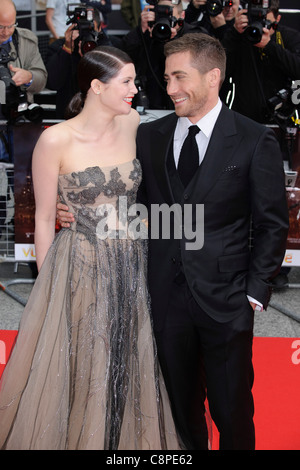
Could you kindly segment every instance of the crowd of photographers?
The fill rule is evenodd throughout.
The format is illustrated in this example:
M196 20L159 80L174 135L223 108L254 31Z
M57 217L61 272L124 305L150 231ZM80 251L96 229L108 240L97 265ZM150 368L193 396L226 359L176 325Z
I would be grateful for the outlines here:
M135 64L137 75L136 84L139 92L133 105L139 109L172 109L173 105L165 92L164 71L164 43L189 32L202 32L217 37L225 47L227 55L227 75L220 94L223 101L234 109L262 123L284 121L290 119L295 107L291 100L293 80L300 80L300 33L280 24L279 0L248 0L247 4L241 0L122 0L121 11L131 30L121 38L106 33L107 16L111 9L111 0L85 1L73 0L64 13L65 28L54 22L55 13L62 18L62 3L57 0L47 0L46 21L51 32L47 56L44 64L39 53L36 37L28 30L16 27L16 10L10 18L11 24L7 25L6 10L13 4L11 0L0 0L0 91L5 94L14 115L20 100L32 102L33 95L46 87L57 92L56 118L65 119L64 110L70 98L77 90L77 64L83 54L97 45L111 44L124 50L131 56ZM22 83L19 79L21 73L11 66L24 70Z
M130 26L130 31L122 37L108 36L103 28L103 18L95 17L94 28L97 35L94 42L99 45L109 43L126 51L132 58L136 66L138 94L133 105L142 109L172 109L173 105L170 101L165 90L164 73L164 56L163 49L166 42L189 32L203 32L218 38L225 47L228 59L226 80L221 91L221 99L232 108L260 122L268 123L289 120L294 111L294 103L291 103L292 81L300 79L300 33L280 24L279 0L249 0L246 4L241 0L161 0L122 0L121 13ZM71 26L66 29L64 38L55 43L55 47L50 46L46 66L48 74L47 86L57 91L59 95L67 97L76 90L76 65L82 52L79 45L80 40L85 38L84 23L87 19L77 21L78 16L71 16L69 11ZM67 103L58 99L57 118L64 118L63 107ZM86 9L90 6L101 2L86 2Z

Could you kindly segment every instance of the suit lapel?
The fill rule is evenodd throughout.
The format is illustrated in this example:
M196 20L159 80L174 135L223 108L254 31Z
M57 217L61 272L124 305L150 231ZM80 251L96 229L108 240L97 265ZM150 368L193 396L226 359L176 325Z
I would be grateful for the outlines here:
M164 122L160 124L159 128L153 129L151 137L151 159L155 177L166 202L170 205L174 203L174 199L173 197L167 170L167 159L170 148L173 144L173 138L176 125L178 118L175 113L171 113Z
M223 104L221 111L217 120L204 158L197 172L187 188L187 192L196 196L198 202L204 199L205 196L213 186L223 170L229 163L234 154L234 150L243 137L237 133L234 117L234 113ZM176 125L178 118L175 113L171 113L164 121L159 123L159 127L153 129L151 137L151 159L155 177L165 201L170 205L174 204L174 199L171 188L166 165L169 150L171 145L173 145L173 138Z
M190 184L191 188L187 187L196 195L198 201L203 200L205 196L215 183L224 169L229 163L234 154L234 150L242 138L243 136L237 134L234 118L234 113L229 110L224 104L217 120L204 158L195 176Z

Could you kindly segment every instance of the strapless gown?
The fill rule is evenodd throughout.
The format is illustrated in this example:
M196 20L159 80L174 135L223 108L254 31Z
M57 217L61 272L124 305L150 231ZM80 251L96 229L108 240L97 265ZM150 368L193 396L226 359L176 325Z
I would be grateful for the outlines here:
M76 221L69 229L62 229L57 235L48 252L23 313L16 343L0 382L0 449L98 450L139 449L179 449L165 386L160 372L152 328L146 278L147 262L147 240L141 237L126 236L126 229L135 219L120 209L120 201L129 207L134 204L141 177L141 170L137 159L114 167L93 167L59 177L59 195L75 215ZM108 214L117 216L115 225L108 223Z

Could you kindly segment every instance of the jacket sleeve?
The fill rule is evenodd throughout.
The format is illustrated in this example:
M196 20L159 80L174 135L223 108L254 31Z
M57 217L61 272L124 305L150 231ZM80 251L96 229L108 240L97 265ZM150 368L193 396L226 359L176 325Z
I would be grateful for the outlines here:
M29 94L37 93L41 91L45 88L47 79L47 73L46 68L38 48L38 40L36 36L30 31L25 30L25 33L20 32L19 37L19 52L20 62L17 66L29 71L32 73L33 79L32 84L27 89Z
M272 130L266 128L258 142L252 160L250 175L250 183L252 214L253 238L253 245L247 282L247 294L261 302L266 309L270 296L270 281L279 271L284 257L289 225L289 220L285 189L283 164L278 142Z
M48 74L47 86L49 89L58 91L65 86L66 82L70 80L70 76L72 76L72 70L75 65L73 64L74 60L71 54L65 51L62 47L64 43L64 39L59 39L51 44L48 48L48 52L46 60L46 66Z

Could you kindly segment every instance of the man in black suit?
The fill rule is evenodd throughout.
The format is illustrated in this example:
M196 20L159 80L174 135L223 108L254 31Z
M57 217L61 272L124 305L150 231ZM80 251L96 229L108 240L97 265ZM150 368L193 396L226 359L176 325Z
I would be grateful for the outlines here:
M190 449L208 449L208 435L205 417L205 401L207 393L211 415L220 433L220 449L254 449L255 443L252 388L253 381L252 350L254 309L267 307L270 296L269 282L279 269L285 252L285 245L288 229L288 214L285 193L283 162L276 138L272 130L230 110L220 102L218 93L225 74L225 52L218 40L206 34L192 33L167 43L165 47L167 91L174 103L175 112L155 121L139 125L137 140L137 154L143 170L143 181L139 191L140 202L147 206L149 217L149 287L151 296L154 328L159 358L171 401L174 419L185 448ZM197 135L197 148L187 154L190 161L183 165L181 148L190 125L198 125L201 130ZM253 228L253 247L249 249L250 221ZM194 173L190 176L184 173L195 163ZM63 218L59 219L65 222L73 219Z
M204 403L206 388L211 413L220 433L220 449L255 449L252 388L253 380L252 349L254 308L267 308L270 295L269 282L279 269L284 255L288 224L282 157L273 131L226 108L219 100L219 89L225 75L225 53L219 42L207 34L187 34L165 45L167 91L175 106L175 113L152 122L139 125L137 139L137 155L143 168L143 181L139 194L141 202L147 205L149 213L164 204L182 209L183 217L174 216L174 224L182 224L182 237L178 238L178 225L169 238L163 237L159 227L153 227L157 218L150 217L149 234L157 234L149 238L149 287L151 296L154 327L160 361L173 407L174 418L183 441L188 449L207 449L207 434L205 430ZM180 148L191 124L199 126L200 130L196 137L199 154L197 167L189 182L184 182L180 167ZM190 233L201 234L205 236L203 246L198 242L191 243ZM251 218L253 227L253 249L249 251L249 231ZM194 215L184 218L189 208L194 208ZM201 216L200 205L204 208L204 224Z

